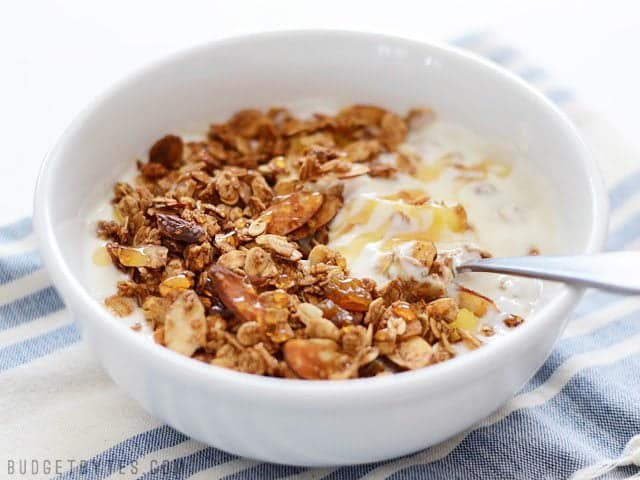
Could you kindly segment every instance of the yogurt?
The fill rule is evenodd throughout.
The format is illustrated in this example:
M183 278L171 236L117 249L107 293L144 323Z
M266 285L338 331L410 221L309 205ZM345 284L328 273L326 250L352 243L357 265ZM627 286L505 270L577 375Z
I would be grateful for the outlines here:
M409 259L415 240L432 240L439 252L452 255L458 264L468 256L478 256L481 250L496 256L526 255L533 252L553 253L555 249L555 221L548 187L529 170L522 159L505 149L487 142L474 133L460 126L441 121L436 121L412 133L400 150L410 161L409 168L391 178L357 177L346 182L344 193L345 205L331 224L329 247L339 251L346 257L352 276L371 278L380 286L399 276L419 279L427 274ZM457 276L459 283L493 299L502 311L522 316L530 315L542 295L542 281L491 274L468 273ZM396 165L396 156L387 155L381 160Z

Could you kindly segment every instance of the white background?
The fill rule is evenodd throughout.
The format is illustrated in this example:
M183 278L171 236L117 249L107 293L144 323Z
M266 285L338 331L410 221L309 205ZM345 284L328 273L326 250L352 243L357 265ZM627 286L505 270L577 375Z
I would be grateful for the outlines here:
M180 48L217 38L256 31L313 27L338 28L385 32L423 40L447 40L471 31L493 29L566 84L574 88L582 100L623 131L627 139L636 144L640 123L640 3L632 1L452 1L439 2L399 0L373 1L347 0L187 1L166 3L141 1L16 1L5 3L0 11L0 167L0 223L30 214L33 187L41 159L74 114L111 83L137 67Z

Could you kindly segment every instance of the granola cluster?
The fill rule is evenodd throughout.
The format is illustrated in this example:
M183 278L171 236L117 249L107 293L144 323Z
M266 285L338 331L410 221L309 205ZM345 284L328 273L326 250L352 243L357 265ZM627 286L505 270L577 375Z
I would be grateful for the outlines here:
M344 109L334 116L316 114L310 119L299 119L283 108L240 111L225 123L211 125L206 140L184 143L180 137L169 134L151 146L148 163L138 162L139 175L133 185L118 182L113 191L114 220L98 222L98 235L107 241L106 248L114 264L130 277L118 283L118 293L104 302L117 315L129 315L136 304L141 307L157 342L179 353L215 365L253 374L306 379L343 379L378 375L423 367L455 357L458 343L474 349L483 343L473 331L489 336L494 333L491 326L480 324L482 317L498 310L491 300L461 287L451 296L452 259L439 256L430 241L416 241L412 258L430 273L421 282L398 278L381 287L369 279L351 277L345 258L327 247L328 225L343 205L342 191L345 180L360 175L391 177L409 161L398 149L412 127L430 116L429 110L413 110L404 118L378 107L357 105ZM396 154L397 166L379 161L382 153ZM509 322L515 326L521 319L509 317Z

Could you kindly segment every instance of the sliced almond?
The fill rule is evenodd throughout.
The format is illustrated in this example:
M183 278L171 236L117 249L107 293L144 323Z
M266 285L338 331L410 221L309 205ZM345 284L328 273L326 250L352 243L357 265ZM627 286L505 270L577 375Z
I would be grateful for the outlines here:
M164 342L167 347L183 355L190 356L200 347L206 343L206 324L204 308L197 294L192 290L187 290L180 294L168 309L165 320L164 329Z
M471 311L478 317L482 317L491 312L497 312L499 311L493 300L473 290L460 286L458 293L458 303L460 307Z
M245 282L243 278L232 271L220 265L214 264L208 269L208 276L211 281L213 289L212 293L217 294L225 306L237 316L244 321L262 321L265 315L265 311L264 307L260 302L257 294L253 286L249 283Z
M284 344L283 351L285 361L290 368L301 378L310 380L327 379L340 373L349 367L352 361L349 356L338 351L338 345L335 341L326 339L293 339L288 341Z
M319 210L323 202L323 194L316 192L295 192L270 206L259 218L267 221L266 232L270 234L281 235L285 235L302 226Z

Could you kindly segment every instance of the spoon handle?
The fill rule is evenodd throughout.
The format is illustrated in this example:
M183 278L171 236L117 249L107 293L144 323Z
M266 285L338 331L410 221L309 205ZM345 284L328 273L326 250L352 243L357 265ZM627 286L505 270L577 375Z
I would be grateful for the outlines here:
M640 251L620 251L614 252L575 256L536 256L491 258L468 262L461 265L457 268L458 272L469 271L503 273L563 282L570 284L597 288L614 292L629 294L640 294Z

